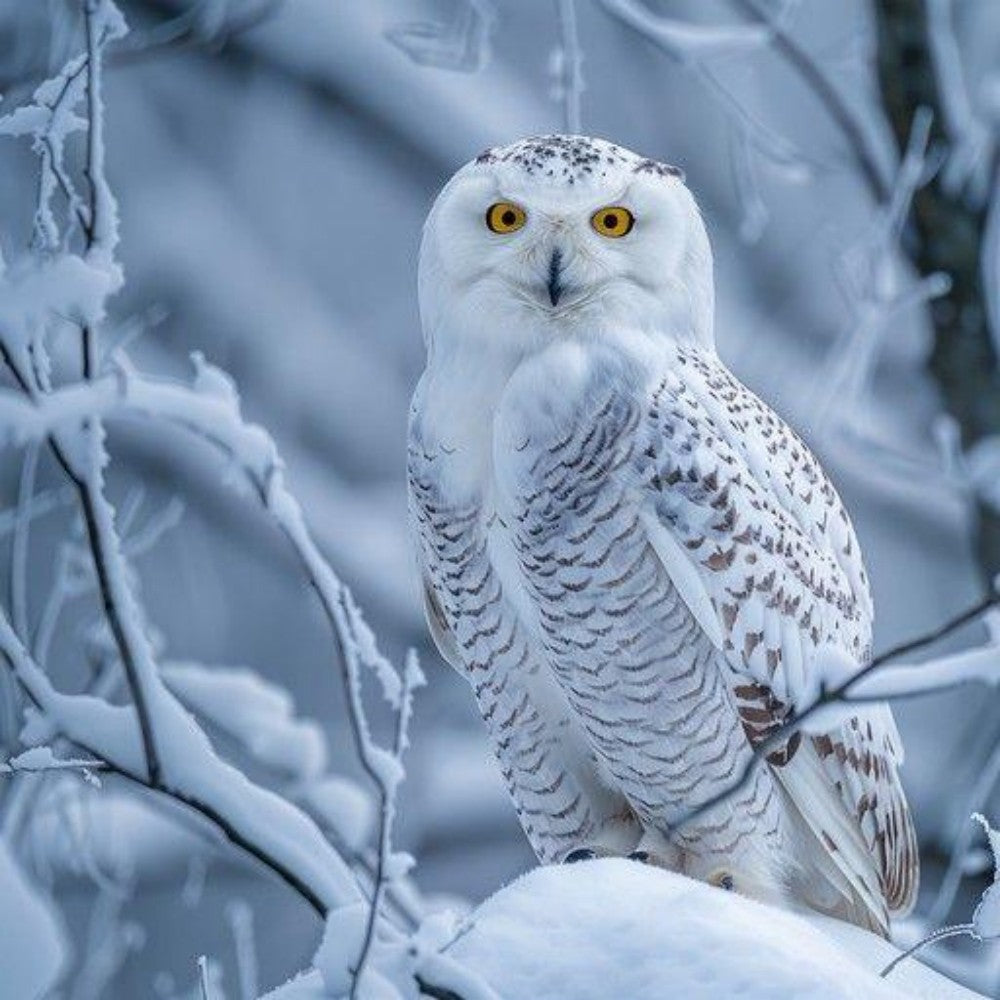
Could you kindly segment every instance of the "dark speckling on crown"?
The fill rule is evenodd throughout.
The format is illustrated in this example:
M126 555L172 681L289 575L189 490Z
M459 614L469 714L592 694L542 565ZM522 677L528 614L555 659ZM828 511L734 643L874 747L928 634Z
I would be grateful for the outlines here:
M639 157L630 151L606 141L582 136L547 135L527 138L505 147L494 147L483 152L474 160L478 164L512 164L521 167L530 177L535 175L556 180L560 179L570 184L590 178L605 178L610 168L630 167L634 173L650 173L663 177L675 177L683 180L683 173L679 168Z

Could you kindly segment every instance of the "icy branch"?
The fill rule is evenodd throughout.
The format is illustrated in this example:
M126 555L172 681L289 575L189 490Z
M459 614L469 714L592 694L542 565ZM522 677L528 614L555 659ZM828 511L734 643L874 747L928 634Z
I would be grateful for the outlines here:
M16 636L5 614L0 611L0 650L51 734L55 730L123 776L190 807L212 821L226 837L280 875L321 913L362 899L352 872L304 812L274 793L255 785L240 771L216 755L203 731L157 678L152 693L154 727L168 753L161 779L154 785L144 772L141 736L134 711L127 707L110 705L102 699L87 695L66 695L55 689Z
M354 969L350 1000L359 1000L369 958L387 884L404 875L409 866L407 862L392 853L392 832L395 816L398 789L405 773L401 762L407 746L414 690L426 684L415 654L410 650L404 669L403 684L397 716L394 742L391 754L374 745L365 723L359 662L349 650L348 661L349 694L352 719L361 737L359 751L365 770L377 785L380 805L380 816L374 886L364 936Z
M103 760L76 758L57 758L48 746L37 746L0 763L0 774L29 773L41 773L55 771L82 771L86 773L107 768L106 764Z

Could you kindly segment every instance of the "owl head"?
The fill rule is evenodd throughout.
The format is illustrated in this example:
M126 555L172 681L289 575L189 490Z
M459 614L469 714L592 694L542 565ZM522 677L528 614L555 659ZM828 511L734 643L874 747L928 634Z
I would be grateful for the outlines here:
M431 353L470 343L520 353L565 336L600 337L601 331L630 325L653 335L706 345L713 343L713 288L711 251L701 214L679 171L604 140L580 136L548 135L488 150L459 170L438 196L426 222L420 257L420 305L425 336Z

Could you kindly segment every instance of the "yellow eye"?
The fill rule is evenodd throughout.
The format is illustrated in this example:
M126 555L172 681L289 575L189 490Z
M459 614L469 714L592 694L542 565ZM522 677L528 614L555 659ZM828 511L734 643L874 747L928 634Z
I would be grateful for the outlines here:
M526 221L526 213L521 207L513 203L501 201L490 206L486 213L486 224L492 232L500 234L512 233L523 227Z
M595 212L591 217L591 225L598 234L610 238L619 238L628 234L633 227L635 219L631 211L623 206L615 205L604 207Z

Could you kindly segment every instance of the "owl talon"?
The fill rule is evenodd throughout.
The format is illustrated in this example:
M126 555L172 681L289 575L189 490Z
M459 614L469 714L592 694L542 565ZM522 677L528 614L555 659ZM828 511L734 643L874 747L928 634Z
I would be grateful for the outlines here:
M649 863L650 859L650 855L648 851L642 850L635 850L628 855L629 859L643 864Z
M592 860L598 856L595 851L589 848L578 848L569 852L563 859L563 864L572 864Z

